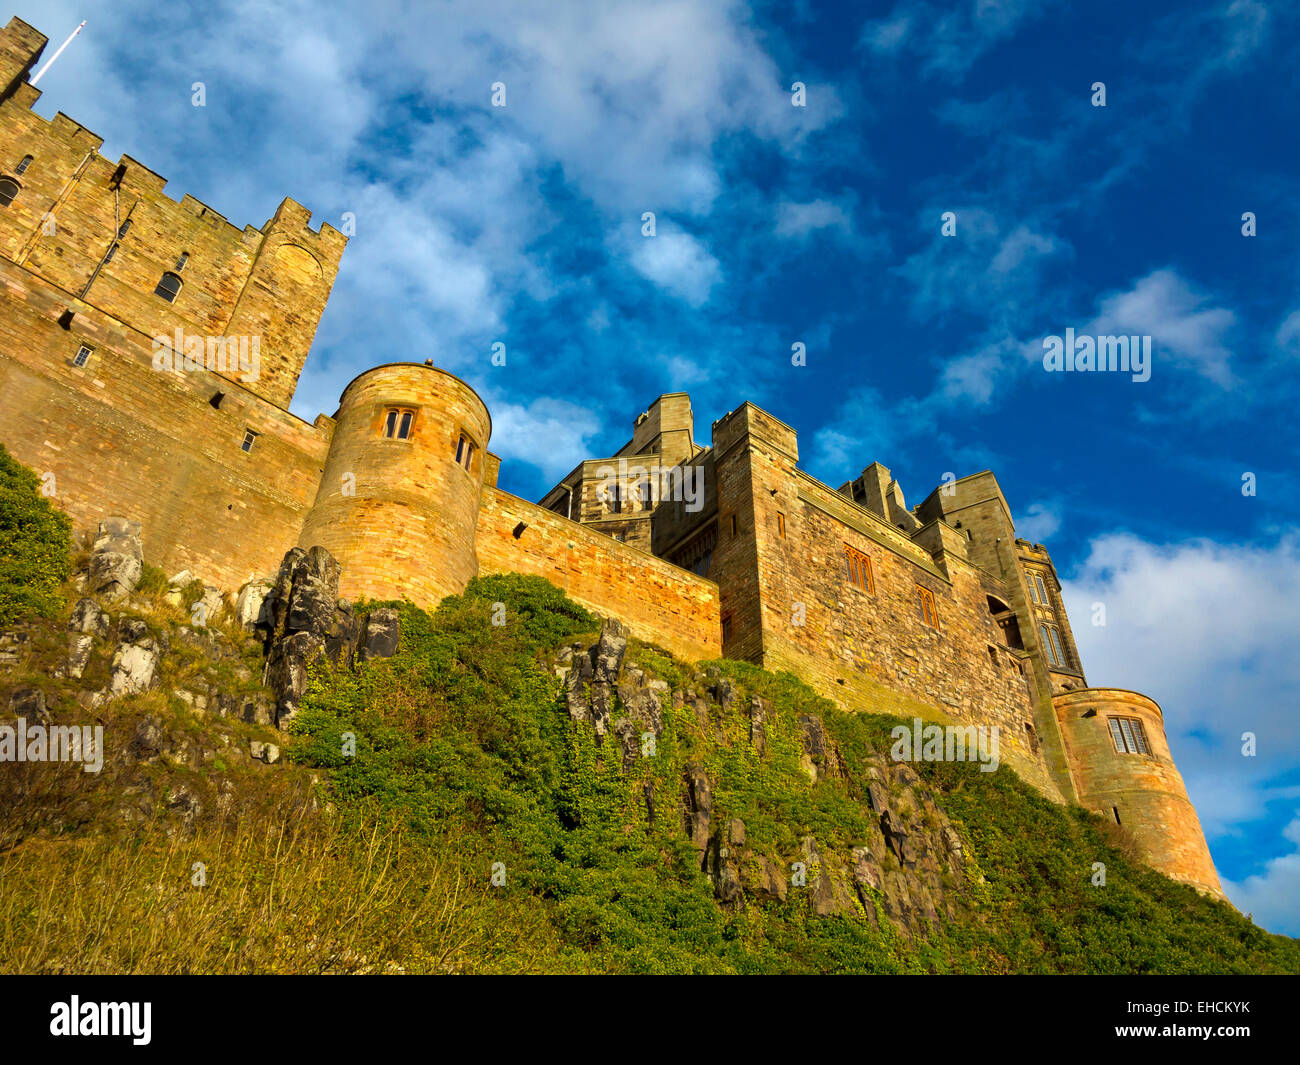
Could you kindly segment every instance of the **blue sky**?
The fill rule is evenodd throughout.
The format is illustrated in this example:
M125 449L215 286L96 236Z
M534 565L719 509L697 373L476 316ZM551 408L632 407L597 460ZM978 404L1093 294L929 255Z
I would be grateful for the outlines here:
M1266 928L1300 935L1300 511L1293 412L1300 390L1300 237L1296 82L1300 17L1293 5L1250 0L1202 4L896 1L879 5L638 0L632 3L278 4L171 5L18 0L11 7L57 43L84 17L88 27L42 81L41 114L63 110L105 137L105 154L130 153L236 223L260 225L287 194L339 227L349 211L357 224L293 409L306 418L333 411L343 384L376 362L431 359L473 383L492 407L502 487L533 499L583 457L607 454L629 438L632 419L661 391L690 391L701 441L713 420L749 399L798 428L802 466L835 487L877 459L892 469L913 504L950 473L995 469L1026 537L1047 542L1061 572L1090 683L1147 691L1163 705L1171 742L1230 896ZM1065 332L1151 335L1152 377L1046 373L1041 340ZM206 107L191 106L192 82L206 84ZM506 107L490 106L494 82L506 84ZM956 236L941 236L941 215L956 213ZM507 344L506 366L490 365L495 341ZM1257 734L1257 755L1240 754L1245 731ZM792 344L806 345L807 366L791 366ZM1106 603L1106 626L1089 624L1095 602ZM656 214L656 237L641 236L645 211ZM1243 213L1255 213L1257 236L1242 235ZM792 105L793 83L806 85L806 107ZM1093 83L1105 83L1106 107L1093 106Z

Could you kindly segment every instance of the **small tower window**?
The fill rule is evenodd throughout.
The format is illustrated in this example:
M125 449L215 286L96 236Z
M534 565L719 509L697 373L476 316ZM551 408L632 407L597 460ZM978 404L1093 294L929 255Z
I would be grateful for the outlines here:
M106 264L114 258L118 245L115 241L108 250L104 258L103 263Z
M34 159L31 155L26 155L16 166L14 172L15 174L20 175L24 174Z
M119 227L117 235L119 239L124 237L129 231L132 224L131 219L124 220Z
M1151 752L1143 723L1138 718L1112 717L1108 717L1108 723L1116 751L1122 754L1138 754L1150 756Z
M471 470L475 446L463 432L458 437L455 453L456 462L467 470Z
M86 366L93 352L92 348L85 345L81 345L73 359L73 366L80 368Z
M19 184L15 181L9 178L0 179L0 206L9 206L16 196L20 188Z
M785 515L781 512L777 512L777 525L779 537L784 538L786 534L785 523Z
M177 260L173 270L178 273L183 271L188 260L188 252L183 252Z
M400 408L390 408L386 414L384 424L384 437L394 439L409 439L414 415L414 410Z
M182 282L179 276L174 273L169 272L163 274L155 290L155 295L160 296L170 303L175 301L182 287Z
M250 429L247 429L241 446L241 450L245 452L251 452L256 439L259 434L256 433Z

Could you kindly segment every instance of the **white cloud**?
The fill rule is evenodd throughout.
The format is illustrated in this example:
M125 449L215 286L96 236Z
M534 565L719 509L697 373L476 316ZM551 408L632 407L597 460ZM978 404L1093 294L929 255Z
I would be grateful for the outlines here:
M523 463L539 468L549 481L557 481L584 459L592 456L592 443L603 431L603 423L589 407L558 398L546 396L538 397L525 404L507 402L489 393L484 397L492 413L493 425L490 449L504 460Z
M1227 335L1236 324L1236 314L1225 308L1211 305L1208 297L1198 292L1173 269L1159 269L1139 280L1132 289L1103 298L1096 318L1080 332L1096 335L1150 335L1153 339L1153 359L1157 373L1162 359L1171 359L1176 364L1192 370L1222 386L1232 383Z
M1296 846L1292 851L1270 859L1266 864L1263 874L1250 875L1237 883L1220 878L1224 891L1241 912L1252 915L1256 924L1279 934L1300 936L1300 912L1295 901L1300 898L1300 815L1283 829L1282 836Z
M1060 504L1036 502L1029 505L1017 519L1016 524L1017 535L1036 543L1042 543L1050 539L1061 527L1062 515Z
M695 308L703 305L708 299L713 286L721 279L720 265L700 241L690 234L677 230L664 230L661 224L655 237L633 236L629 250L629 262L645 277Z
M971 0L958 4L933 4L920 0L903 0L887 18L870 21L863 27L860 44L877 55L896 55L907 50L921 57L924 72L960 79L989 49L1013 36L1023 22L1040 13L1045 5L1024 0Z
M805 203L783 202L778 207L776 234L783 237L801 238L823 229L837 229L847 234L852 232L851 216L844 207L826 199L818 199Z

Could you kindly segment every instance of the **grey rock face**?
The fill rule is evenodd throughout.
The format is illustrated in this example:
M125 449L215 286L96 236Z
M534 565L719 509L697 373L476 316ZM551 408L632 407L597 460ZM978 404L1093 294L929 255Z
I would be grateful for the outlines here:
M49 724L50 716L47 710L45 695L40 689L32 688L22 688L14 691L11 695L9 703L9 712L15 717L21 717L32 723Z
M127 597L138 585L143 573L143 553L140 524L120 517L109 517L100 522L88 568L88 586L92 592L112 602Z
M76 679L81 678L89 661L92 652L94 637L89 632L70 633L67 658L64 671L66 676Z
M234 610L236 620L245 630L253 631L260 623L265 624L268 620L264 615L268 597L275 585L274 580L267 578L257 578L246 583L238 592Z
M90 598L81 598L73 609L69 623L69 630L73 632L107 637L111 623L108 615Z
M360 661L365 662L380 658L388 658L396 654L400 643L400 623L398 611L393 608L380 608L370 613L366 618L359 644L357 656Z
M158 664L163 649L149 634L147 625L139 619L125 619L119 626L119 644L114 653L108 690L105 694L110 698L133 694L150 690L156 682Z
M257 626L263 634L267 659L265 679L276 695L275 723L282 727L296 714L307 685L310 667L324 654L338 665L350 664L357 643L358 623L350 604L338 601L339 564L325 548L314 547L307 551L296 547L287 552L261 614L264 620Z

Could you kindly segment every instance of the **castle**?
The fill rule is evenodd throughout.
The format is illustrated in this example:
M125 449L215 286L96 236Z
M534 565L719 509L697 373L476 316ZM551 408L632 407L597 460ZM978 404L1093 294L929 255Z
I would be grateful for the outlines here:
M429 363L376 365L346 384L334 415L306 423L288 410L347 240L327 223L312 231L309 211L287 198L265 226L240 229L196 199L166 197L163 178L127 155L115 164L97 153L103 140L62 113L48 122L31 110L39 94L27 78L47 39L15 17L0 35L0 443L42 476L78 529L89 530L107 513L142 522L147 561L230 590L274 570L288 547L323 545L342 562L342 595L409 599L428 608L481 573L541 574L583 605L625 621L634 634L691 660L725 656L793 672L845 708L960 725L998 726L1003 760L1054 800L1080 803L1125 826L1155 869L1223 897L1199 822L1169 750L1159 705L1137 692L1088 686L1048 551L1017 536L1010 508L992 472L946 482L911 509L888 469L876 462L836 489L799 470L797 432L750 402L712 424L709 444L697 444L688 395L663 394L635 419L630 440L612 456L582 462L536 504L499 489L490 411L469 384Z

